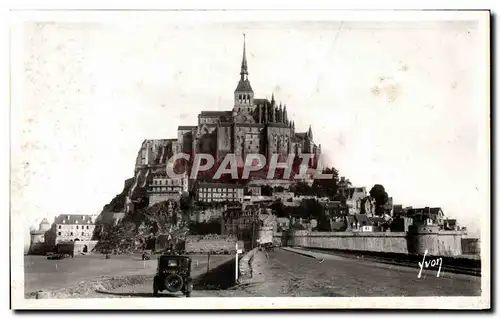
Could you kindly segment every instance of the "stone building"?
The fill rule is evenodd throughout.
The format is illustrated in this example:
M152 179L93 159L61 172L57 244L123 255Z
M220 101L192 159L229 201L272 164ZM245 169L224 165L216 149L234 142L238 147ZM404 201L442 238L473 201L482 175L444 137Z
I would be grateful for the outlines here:
M38 231L33 229L30 231L31 239L29 254L41 254L55 250L63 252L81 252L86 253L92 250L97 242L92 240L95 226L95 222L96 216L90 215L78 215L62 214L54 218L52 225L45 219L40 223Z
M172 200L179 200L182 194L188 192L188 177L186 173L179 177L170 178L165 171L154 174L148 186L147 191L149 199L149 204L150 206L163 201Z
M30 245L29 249L28 254L43 254L51 249L47 241L50 241L51 235L51 225L45 217L39 225L39 229L33 229L35 228L30 229Z
M239 240L244 240L246 249L252 245L252 241L255 243L258 227L259 226L258 217L261 210L259 205L246 205L244 208L230 207L223 213L222 222L222 234L232 234L237 236Z
M90 215L79 215L61 214L55 218L53 225L54 233L54 240L53 244L56 245L61 242L80 241L90 241L92 238L95 226L95 220L94 216Z
M311 127L305 132L296 132L295 124L288 116L287 106L281 103L277 103L272 93L271 100L255 97L249 78L249 71L246 55L246 46L244 41L243 48L243 55L240 70L240 77L233 94L233 105L232 110L218 111L202 111L198 116L198 125L178 126L177 137L172 139L144 140L136 160L136 170L153 165L166 164L167 160L173 155L181 152L193 155L197 153L211 153L219 164L227 153L234 153L239 160L238 164L243 165L246 154L255 153L265 155L269 161L271 154L279 154L279 161L285 161L289 153L299 155L303 153L311 153L316 160L321 152L321 146L315 144Z
M196 197L197 201L202 202L239 202L239 203L243 202L244 194L244 185L221 183L198 183L196 190Z

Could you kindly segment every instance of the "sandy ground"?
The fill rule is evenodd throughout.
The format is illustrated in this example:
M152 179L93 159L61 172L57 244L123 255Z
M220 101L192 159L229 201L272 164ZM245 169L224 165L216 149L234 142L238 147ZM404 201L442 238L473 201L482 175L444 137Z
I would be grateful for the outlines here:
M48 260L43 256L25 256L24 262L25 272L25 293L34 292L40 290L49 290L74 286L83 281L92 281L104 278L137 275L149 275L154 276L156 270L157 264L156 258L143 262L140 255L113 256L109 259L105 259L103 255L97 254L84 256L77 256L61 260ZM192 255L192 266L193 270L206 270L207 256L196 255ZM210 264L214 266L222 262L229 260L232 256L214 255L210 257Z

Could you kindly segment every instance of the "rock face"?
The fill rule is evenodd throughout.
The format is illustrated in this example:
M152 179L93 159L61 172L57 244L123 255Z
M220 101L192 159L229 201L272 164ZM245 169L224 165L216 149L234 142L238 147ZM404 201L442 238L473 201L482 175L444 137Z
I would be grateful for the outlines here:
M127 253L146 248L147 244L159 236L168 236L169 238L182 239L188 231L187 224L188 218L183 215L178 202L169 201L161 202L149 207L146 189L148 179L151 173L151 168L137 169L134 177L126 180L123 190L108 204L104 206L103 210L96 220L96 226L94 234L94 239L99 241L94 250L98 252L114 253Z

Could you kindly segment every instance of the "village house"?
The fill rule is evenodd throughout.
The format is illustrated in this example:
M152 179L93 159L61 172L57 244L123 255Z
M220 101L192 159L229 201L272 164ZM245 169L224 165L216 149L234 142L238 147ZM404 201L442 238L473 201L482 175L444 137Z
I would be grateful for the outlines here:
M151 181L148 186L147 191L149 199L149 205L151 206L157 203L169 200L173 200L178 201L183 193L188 192L188 177L186 172L179 177L172 178L167 175L166 171L156 173L153 177Z
M243 202L244 196L244 185L221 183L199 183L196 189L196 197L197 201L202 202Z

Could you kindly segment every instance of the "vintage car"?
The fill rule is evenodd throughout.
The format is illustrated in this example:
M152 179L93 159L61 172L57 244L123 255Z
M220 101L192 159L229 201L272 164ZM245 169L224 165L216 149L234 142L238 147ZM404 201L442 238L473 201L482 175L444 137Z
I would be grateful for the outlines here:
M157 273L154 278L153 285L153 290L154 296L158 296L158 291L165 291L172 293L182 292L186 297L190 297L191 292L193 289L193 281L191 277L191 258L184 256L172 254L164 254L158 257Z

